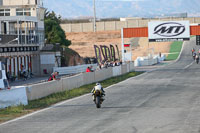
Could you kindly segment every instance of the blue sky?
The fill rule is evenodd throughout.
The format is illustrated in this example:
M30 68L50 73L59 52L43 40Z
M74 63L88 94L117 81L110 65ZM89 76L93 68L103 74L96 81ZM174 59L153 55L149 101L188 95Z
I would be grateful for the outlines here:
M147 17L158 16L162 14L166 14L179 13L187 12L190 16L200 16L200 0L96 0L96 10L97 18L121 17ZM44 1L44 5L48 10L52 10L59 14L64 18L73 18L84 17L93 16L93 0L42 0Z

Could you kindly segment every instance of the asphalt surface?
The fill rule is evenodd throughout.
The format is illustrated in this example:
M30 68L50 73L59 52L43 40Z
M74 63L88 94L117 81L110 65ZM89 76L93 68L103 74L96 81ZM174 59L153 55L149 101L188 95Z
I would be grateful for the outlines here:
M199 85L200 79L200 64L196 64L192 59L191 52L192 47L195 47L195 37L189 42L185 42L182 53L178 61L164 66L156 70L148 72L137 77L132 78L112 86L106 89L106 99L100 110L96 108L93 102L90 94L61 103L50 108L18 120L5 123L0 125L0 133L96 133L143 133L200 133L200 89Z

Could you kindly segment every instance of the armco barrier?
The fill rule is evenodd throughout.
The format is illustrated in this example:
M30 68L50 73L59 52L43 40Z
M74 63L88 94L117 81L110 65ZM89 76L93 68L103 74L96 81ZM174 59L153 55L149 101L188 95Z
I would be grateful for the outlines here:
M41 83L28 86L27 89L28 100L33 100L37 99L50 95L50 94L59 92L63 91L62 84L62 80L55 80L57 81L53 81Z
M26 87L24 86L20 86L12 88L9 90L1 90L0 93L0 108L5 108L11 106L16 106L21 104L23 105L27 105L28 103L26 91Z
M79 74L77 75L64 78L62 78L62 86L64 90L70 90L74 88L77 88L83 85L84 85L83 74Z

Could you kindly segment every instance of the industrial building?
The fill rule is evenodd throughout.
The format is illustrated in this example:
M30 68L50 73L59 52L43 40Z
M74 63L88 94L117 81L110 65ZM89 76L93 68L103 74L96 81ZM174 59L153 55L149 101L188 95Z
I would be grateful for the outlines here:
M43 0L0 0L0 60L5 64L6 68L6 73L10 76L18 76L22 70L23 65L27 71L32 72L36 75L40 75L41 71L40 70L40 50L44 45L44 15L45 9L43 6Z

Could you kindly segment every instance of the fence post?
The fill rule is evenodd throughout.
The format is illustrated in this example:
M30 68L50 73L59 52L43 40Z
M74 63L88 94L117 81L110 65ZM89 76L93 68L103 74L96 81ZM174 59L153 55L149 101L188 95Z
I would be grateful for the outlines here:
M103 21L103 28L105 32L105 21Z

